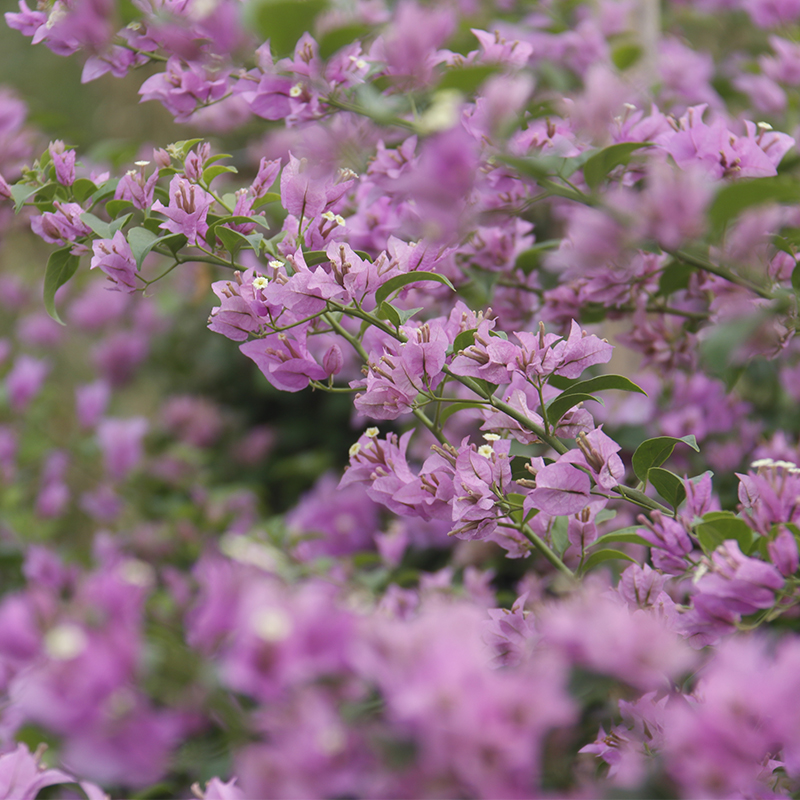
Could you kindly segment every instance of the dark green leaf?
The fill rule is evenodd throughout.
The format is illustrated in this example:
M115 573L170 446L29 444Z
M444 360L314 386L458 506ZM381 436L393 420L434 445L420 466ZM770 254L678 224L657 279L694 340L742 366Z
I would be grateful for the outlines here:
M54 251L48 259L44 281L44 303L46 312L58 323L64 324L57 312L55 306L55 297L57 290L73 276L79 265L79 258L71 254L69 246Z
M684 443L699 452L695 437L691 435L680 438L666 436L658 437L646 440L639 445L633 455L632 464L635 474L642 482L646 483L649 470L654 467L660 467L669 457L677 444Z
M485 408L487 404L473 401L466 401L449 404L441 413L439 419L442 425L451 415L462 410L473 408ZM526 477L531 477L528 473Z
M582 402L594 401L602 404L599 399L588 394L580 393L563 393L546 405L548 420L551 425L555 426L564 414L572 408Z
M503 157L503 161L516 168L520 174L536 179L549 179L555 177L568 178L580 168L588 157L588 153L584 155L568 158L557 156L546 156L522 158L516 157Z
M136 227L128 231L127 240L138 269L140 269L144 259L158 240L159 237L154 233L146 228L140 227Z
M319 47L320 56L323 60L327 60L334 54L345 46L349 45L370 33L371 29L367 26L360 24L351 24L345 26L332 29L321 36L318 43Z
M792 272L791 280L792 286L795 292L800 293L800 262L795 267Z
M297 42L304 33L313 29L315 18L329 6L327 0L251 0L245 7L243 17L245 26L256 32L262 41L269 39L272 54L280 57L292 54Z
M630 543L648 546L651 545L637 533L641 526L632 526L602 536L592 543L591 547L617 542L622 543Z
M281 201L281 194L272 192L267 192L264 196L256 200L253 204L253 208L254 210L268 204Z
M455 291L454 287L448 278L442 275L436 273L420 271L415 271L396 276L388 281L379 288L376 293L376 302L379 304L385 300L393 293L411 284L422 281L434 281L448 286L451 290Z
M308 251L303 253L303 257L306 264L309 267L330 261L329 257L325 251L319 250L321 251Z
M605 374L584 380L571 383L561 394L588 393L613 389L617 390L640 393L646 396L646 392L636 384L624 376L615 374Z
M556 249L560 244L561 240L545 240L524 251L518 255L515 264L515 268L521 271L526 275L530 275L535 270L539 268L542 253L551 250Z
M659 282L658 295L667 296L677 291L687 288L689 284L690 277L696 270L693 266L680 262L672 262L666 266L660 275Z
M488 77L499 72L499 65L480 64L466 66L459 68L454 68L447 70L438 85L438 89L454 89L471 96Z
M652 467L647 474L647 478L662 498L666 500L673 508L677 509L686 497L685 487L681 478L675 474L665 469L658 467Z
M797 204L800 200L800 184L794 177L782 176L774 176L725 183L717 194L708 211L708 217L716 233L720 233L727 223L735 218L745 209L768 202Z
M584 561L581 572L586 573L605 561L612 560L620 560L637 563L635 559L622 551L611 549L602 549L594 552Z
M132 206L131 201L119 199L121 200L110 200L106 202L105 207L107 213L112 219L118 216L120 212Z
M586 183L592 190L596 190L612 170L619 166L628 164L634 152L639 149L652 146L649 142L624 142L609 146L593 154L583 165L583 173Z
M719 538L719 543L729 540L736 540L741 550L745 555L749 555L755 546L756 534L743 519L735 516L712 512L703 516L704 521L695 527L695 531L702 544Z
M474 336L477 329L469 329L458 334L454 340L452 350L453 353L457 354L461 351L473 345L474 343Z
M217 237L228 252L233 256L245 245L250 245L245 235L233 229L221 226L217 226L214 230Z
M379 317L386 319L397 328L402 324L397 309L388 302L385 301L380 303L377 310Z
M620 71L624 71L637 62L640 58L642 54L642 48L635 44L628 43L620 45L612 50L611 57L613 63Z

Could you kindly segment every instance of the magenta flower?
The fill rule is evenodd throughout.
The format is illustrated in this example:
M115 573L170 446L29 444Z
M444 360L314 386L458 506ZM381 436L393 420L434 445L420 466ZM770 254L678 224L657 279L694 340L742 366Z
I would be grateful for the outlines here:
M147 420L141 416L131 418L108 418L99 423L97 430L97 436L104 458L105 468L110 477L117 481L124 479L138 464L142 460L143 452L142 441L149 425Z
M198 245L200 237L204 238L208 230L207 215L214 198L199 186L191 183L178 175L174 175L170 185L169 195L170 201L167 208L158 200L153 204L152 210L162 213L169 219L160 226L174 233L179 233L186 236L189 244Z
M92 243L94 255L91 261L90 269L99 268L106 274L116 290L121 291L132 292L136 291L136 278L137 272L136 263L129 245L121 231L116 231L112 239L99 239Z
M49 151L55 170L58 182L68 186L73 184L75 180L75 165L76 155L74 150L67 150L63 141L57 140L49 144Z
M5 381L6 388L12 409L19 412L24 411L35 396L39 393L50 370L50 363L44 360L37 359L31 356L23 354L17 358L11 370L7 375Z

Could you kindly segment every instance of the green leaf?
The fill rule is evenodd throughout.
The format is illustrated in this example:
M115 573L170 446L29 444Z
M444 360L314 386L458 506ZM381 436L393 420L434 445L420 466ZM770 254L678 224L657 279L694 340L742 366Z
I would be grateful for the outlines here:
M500 70L498 65L480 64L448 69L438 84L438 89L455 89L466 95L472 95L486 79Z
M574 157L546 156L522 158L516 157L502 157L502 161L511 165L522 175L537 179L547 179L555 177L568 178L582 166L589 156L589 153Z
M168 144L167 150L172 156L173 154L182 161L186 156L193 147L204 140L200 137L187 140L180 140L169 145Z
M103 239L111 239L113 236L113 231L110 225L89 212L85 212L80 215L81 220L95 233Z
M555 240L545 240L524 251L518 255L515 264L515 268L523 272L526 276L532 274L530 273L539 268L542 253L558 248L562 240Z
M106 202L105 207L106 211L111 218L118 217L119 213L127 208L132 206L132 203L128 200L119 199L121 200L110 200Z
M378 316L387 320L396 328L402 324L398 313L394 306L389 303L384 301L379 304L378 309Z
M703 516L703 522L698 524L694 530L704 549L715 541L717 543L707 551L709 553L726 540L736 540L741 550L745 555L749 555L756 545L757 535L747 524L744 520L733 515L728 515L718 512L712 512Z
M434 281L448 286L451 290L455 291L455 288L447 277L436 273L420 271L416 271L396 276L385 283L377 291L375 297L378 304L387 299L390 295L406 286L417 282L426 281Z
M643 51L641 47L635 44L627 43L619 46L613 49L611 55L612 62L621 72L627 69L640 60Z
M594 552L584 561L581 572L585 573L593 569L600 564L609 560L622 560L634 563L638 563L635 559L622 551L611 549L602 549Z
M619 166L628 164L633 153L639 149L653 146L647 142L624 142L609 146L593 154L583 165L584 178L590 189L596 190L612 170Z
M15 202L15 213L19 211L26 201L44 188L44 186L32 186L25 184L14 184L9 187L13 198ZM51 184L45 184L46 186Z
M330 30L321 36L318 42L320 57L324 60L328 59L339 50L369 34L372 31L370 27L360 24L351 24Z
M439 421L443 425L452 414L471 408L486 408L486 404L473 401L466 401L449 404L442 412L439 417Z
M687 288L692 274L696 271L695 267L681 262L672 262L665 267L660 276L659 281L658 294L662 296L667 296L677 291Z
M795 204L800 202L800 184L794 177L782 176L769 177L741 180L724 184L717 194L708 211L708 218L716 233L720 233L727 223L735 218L745 209L768 202L787 203Z
M637 533L641 526L632 526L610 533L606 534L600 537L592 543L591 548L609 543L632 543L647 546L651 545Z
M800 263L797 263L795 267L792 272L791 281L792 287L796 293L800 294Z
M262 197L257 199L253 204L252 208L254 210L268 204L281 201L281 195L278 193L272 192L268 192Z
M297 42L304 33L313 29L315 18L329 6L328 0L251 0L244 8L243 20L246 27L256 32L262 41L269 38L271 53L279 57L292 54Z
M594 401L602 404L602 401L592 395L580 393L563 393L546 405L547 414L550 425L555 426L564 414L572 408L582 402Z
M601 391L612 389L630 392L642 393L646 396L646 392L636 384L624 376L615 374L604 374L588 379L572 383L563 390L562 394L569 394L580 393L587 394L592 392Z
M217 177L222 174L229 173L237 173L238 171L235 167L227 165L215 165L207 168L203 171L203 180L208 185Z
M693 434L680 438L666 436L658 437L646 440L639 445L633 455L632 464L635 474L639 480L646 484L648 472L652 467L660 467L669 457L677 444L682 443L686 444L696 451L700 452Z
M411 317L421 310L421 308L407 309L400 309L385 301L378 306L377 315L381 318L386 319L396 327L406 323Z
M250 245L245 235L233 229L221 226L218 226L213 230L217 237L222 243L226 250L233 256L245 245Z
M53 251L48 259L44 281L44 303L46 312L58 323L64 325L55 307L55 297L57 290L73 276L79 265L79 258L70 253L70 246Z
M452 352L456 354L474 344L474 336L477 329L470 329L460 333L455 337L452 348Z
M647 476L650 482L662 498L666 500L674 509L677 509L686 497L685 487L681 478L668 470L657 467L653 467L648 471Z
M74 181L71 187L76 202L81 203L92 194L97 191L98 187L90 180L85 178L79 178Z
M568 518L563 516L555 518L552 523L550 529L551 544L560 558L563 555L569 545L568 530Z
M303 253L303 257L307 266L311 267L319 264L328 262L330 259L325 251L320 250L318 251L308 251Z
M141 269L142 262L159 238L156 234L146 228L140 227L135 227L128 231L127 240L138 269Z

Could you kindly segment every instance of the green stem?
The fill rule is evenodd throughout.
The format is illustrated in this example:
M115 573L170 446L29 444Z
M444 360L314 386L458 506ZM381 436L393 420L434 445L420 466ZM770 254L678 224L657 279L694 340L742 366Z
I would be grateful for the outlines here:
M612 491L627 500L643 508L660 511L660 512L673 516L673 511L654 500L646 496L643 492L628 487L620 486L616 486Z
M774 299L773 294L748 280L734 273L726 268L712 263L703 258L697 257L683 251L679 251L664 250L674 258L685 263L716 275L734 284L751 291L761 297L767 299Z
M571 569L564 564L564 563L530 527L527 523L521 526L518 530L523 534L546 559L561 572L573 580L575 576Z

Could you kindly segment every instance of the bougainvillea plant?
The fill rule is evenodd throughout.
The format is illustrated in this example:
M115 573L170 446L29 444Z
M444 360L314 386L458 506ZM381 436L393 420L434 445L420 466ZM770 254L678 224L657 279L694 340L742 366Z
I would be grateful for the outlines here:
M120 170L26 124L24 103L9 90L0 94L2 224L10 239L47 254L22 277L8 254L2 277L0 452L0 673L0 797L32 797L59 784L76 797L324 798L475 797L800 797L800 571L800 349L795 339L800 288L800 4L794 0L453 2L298 0L41 0L34 9L21 0L5 22L36 45L82 61L84 83L107 75L137 81L141 102L158 101L186 132L174 141L140 144L137 158ZM225 385L257 371L239 414L200 385L215 351ZM312 469L299 452L299 432L334 449ZM292 410L309 393L318 398L312 415ZM299 463L312 479L288 489ZM263 421L267 401L285 411Z

